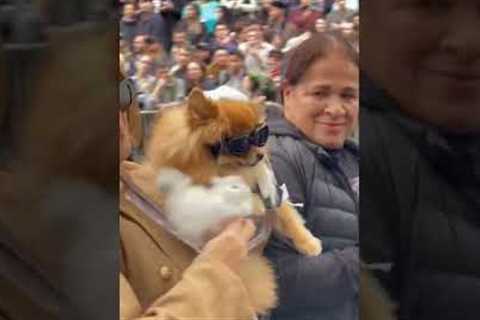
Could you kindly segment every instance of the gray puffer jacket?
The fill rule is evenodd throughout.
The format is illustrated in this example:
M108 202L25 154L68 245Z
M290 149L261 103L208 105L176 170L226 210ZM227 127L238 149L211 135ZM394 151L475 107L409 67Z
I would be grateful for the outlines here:
M275 320L290 319L306 320L321 319L335 320L340 319L358 319L357 301L359 288L358 279L359 260L358 251L358 191L358 147L348 141L343 149L332 151L310 142L292 125L283 118L280 110L270 109L268 121L271 132L269 143L273 167L280 184L286 183L292 203L302 203L304 208L298 208L306 222L306 226L323 242L323 253L316 257L307 257L297 252L288 240L279 235L274 235L264 251L272 262L279 277L279 291L280 301L279 306L270 317Z

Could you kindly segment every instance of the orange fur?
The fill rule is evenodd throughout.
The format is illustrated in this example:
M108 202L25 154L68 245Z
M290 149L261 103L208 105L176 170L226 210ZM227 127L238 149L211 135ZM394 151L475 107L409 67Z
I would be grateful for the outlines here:
M252 147L248 154L240 157L227 155L221 155L216 159L208 147L224 138L248 134L265 121L264 108L254 103L223 100L216 102L206 99L201 91L194 89L185 105L166 111L157 121L153 129L151 139L147 147L146 158L147 163L155 170L165 167L173 167L191 176L195 183L205 184L210 182L211 178L218 176L239 175L253 188L257 186L259 179L259 162L267 160L258 156L265 156L265 147ZM262 314L273 308L277 302L275 277L273 270L266 259L256 254L252 254L242 266L240 274L250 295L252 303L257 313ZM304 226L301 217L294 208L284 202L280 207L278 216L280 220L278 224L285 235L293 239L300 251L306 254L315 255L321 250L320 243ZM256 208L261 212L265 212L262 201L256 201Z

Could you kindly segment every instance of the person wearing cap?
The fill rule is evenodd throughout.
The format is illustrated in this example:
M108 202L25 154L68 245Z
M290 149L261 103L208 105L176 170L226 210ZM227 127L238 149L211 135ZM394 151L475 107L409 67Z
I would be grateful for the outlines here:
M162 320L217 319L253 320L255 316L246 289L237 273L239 264L245 259L248 253L248 242L255 232L255 226L251 220L240 219L232 222L218 235L209 241L199 253L176 238L159 224L152 222L145 213L127 199L126 193L129 187L122 181L126 176L145 194L161 204L161 196L150 187L155 185L156 174L145 166L127 161L131 145L131 134L127 118L120 113L119 125L120 136L120 227L119 320ZM215 93L220 96L231 95L231 89Z

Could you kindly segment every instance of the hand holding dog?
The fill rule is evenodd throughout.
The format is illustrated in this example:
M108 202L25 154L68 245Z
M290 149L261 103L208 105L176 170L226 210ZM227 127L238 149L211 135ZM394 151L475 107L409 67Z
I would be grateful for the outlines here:
M252 238L255 233L255 225L250 219L238 219L231 223L217 236L209 241L205 246L199 256L209 259L221 262L228 266L231 270L236 271L239 266L241 261L247 257L248 251L248 241Z

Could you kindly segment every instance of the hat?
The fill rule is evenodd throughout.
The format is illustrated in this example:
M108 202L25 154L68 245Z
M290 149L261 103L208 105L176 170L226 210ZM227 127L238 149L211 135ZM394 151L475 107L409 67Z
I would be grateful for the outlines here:
M275 0L271 2L271 6L272 6L282 9L287 9L288 6L287 5L284 1L279 0Z

